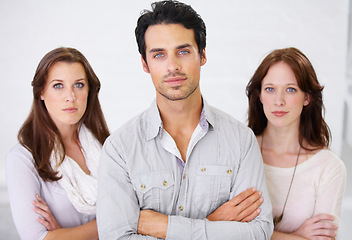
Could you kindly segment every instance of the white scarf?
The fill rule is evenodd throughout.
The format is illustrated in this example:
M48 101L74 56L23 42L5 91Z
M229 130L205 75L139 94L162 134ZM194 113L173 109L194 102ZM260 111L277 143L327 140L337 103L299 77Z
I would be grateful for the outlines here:
M58 176L63 176L58 182L65 191L70 201L78 212L86 214L96 214L97 183L99 162L102 147L100 143L88 129L83 125L80 130L79 135L79 139L86 164L90 172L90 176L86 174L75 161L66 155L62 164L58 166L58 162L60 158L54 149L51 154L51 165L54 170L58 172Z

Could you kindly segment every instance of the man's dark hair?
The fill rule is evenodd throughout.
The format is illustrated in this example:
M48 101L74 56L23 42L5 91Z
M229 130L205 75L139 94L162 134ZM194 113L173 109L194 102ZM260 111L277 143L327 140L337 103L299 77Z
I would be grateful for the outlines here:
M206 28L205 24L198 13L189 5L176 1L171 0L169 1L165 1L155 2L151 4L152 11L148 10L144 10L139 18L137 22L137 26L135 30L136 41L138 45L138 49L144 60L146 63L146 54L145 33L149 26L160 24L182 24L185 28L194 30L195 41L196 41L201 57L206 46Z

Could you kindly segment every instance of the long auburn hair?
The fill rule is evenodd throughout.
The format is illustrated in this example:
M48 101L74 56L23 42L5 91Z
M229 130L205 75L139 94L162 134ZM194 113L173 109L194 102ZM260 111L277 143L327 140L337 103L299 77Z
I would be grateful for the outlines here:
M291 70L293 71L299 87L302 91L309 95L310 103L306 106L304 106L300 117L299 134L299 142L302 148L310 150L303 146L302 142L305 139L309 145L314 147L315 149L328 147L330 142L330 130L323 117L324 105L322 99L322 92L323 88L318 81L314 68L308 58L298 49L292 47L286 48L274 50L270 54L266 56L257 69L246 87L246 92L249 101L248 120L248 126L254 131L255 135L261 135L266 127L267 125L267 119L264 113L263 106L260 100L261 87L262 81L266 75L270 67L279 62L283 62L290 66Z
M20 143L31 152L34 159L34 165L40 176L45 181L58 181L61 177L51 168L50 161L50 157L53 150L58 151L61 157L61 164L66 154L63 142L59 132L55 124L49 115L44 103L41 99L41 94L45 86L49 70L56 62L81 63L85 70L89 86L89 90L87 102L87 107L85 113L76 125L76 129L75 133L77 138L80 127L84 124L102 145L109 135L109 131L99 102L98 95L101 85L99 80L86 58L77 49L61 47L48 52L42 59L37 68L32 82L33 92L33 102L29 115L20 129L18 135L18 139Z

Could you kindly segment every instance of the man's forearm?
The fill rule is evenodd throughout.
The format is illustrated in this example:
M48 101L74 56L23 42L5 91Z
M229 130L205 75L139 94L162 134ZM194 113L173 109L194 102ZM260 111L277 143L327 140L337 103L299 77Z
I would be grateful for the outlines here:
M167 235L169 239L182 239L191 238L196 240L211 239L232 239L236 236L236 239L269 239L272 231L271 227L271 223L262 220L249 223L242 223L234 221L209 221L206 219L193 219L180 216L169 216L150 210L141 210L139 219L137 234L147 235L153 237L165 239Z
M159 238L165 239L167 234L168 224L168 216L151 210L141 210L140 212L137 231L138 234L146 235L154 237Z
M206 219L192 219L180 216L169 216L169 223L167 235L167 239L171 240L184 239L204 240L211 239L211 240L216 239L226 240L235 239L245 240L250 239L264 239L269 240L272 233L272 224L268 221L263 218L257 219L249 223L245 223L233 221L210 221Z
M260 210L259 208L262 204L264 199L261 197L262 193L254 188L249 188L225 203L219 207L207 217L208 220L213 221L232 221L245 222L249 222L256 218L260 214Z

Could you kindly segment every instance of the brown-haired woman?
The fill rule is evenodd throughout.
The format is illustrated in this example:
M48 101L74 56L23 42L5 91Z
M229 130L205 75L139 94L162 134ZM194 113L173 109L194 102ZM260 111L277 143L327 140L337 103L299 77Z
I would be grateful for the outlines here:
M52 50L43 57L38 66L32 83L34 99L30 113L20 130L18 136L19 143L7 154L7 183L11 209L17 231L22 239L97 239L98 235L95 217L95 206L97 190L97 178L98 164L102 145L109 133L99 102L98 95L100 88L100 82L86 58L76 49L63 47Z
M328 149L330 138L330 131L322 115L323 108L322 93L323 87L319 84L314 70L309 60L302 52L295 48L286 48L273 51L263 60L251 79L246 89L249 102L248 125L255 133L263 155L265 175L273 208L274 226L274 233L271 239L313 239L320 237L319 239L335 239L341 213L341 203L344 191L346 170L342 161Z

